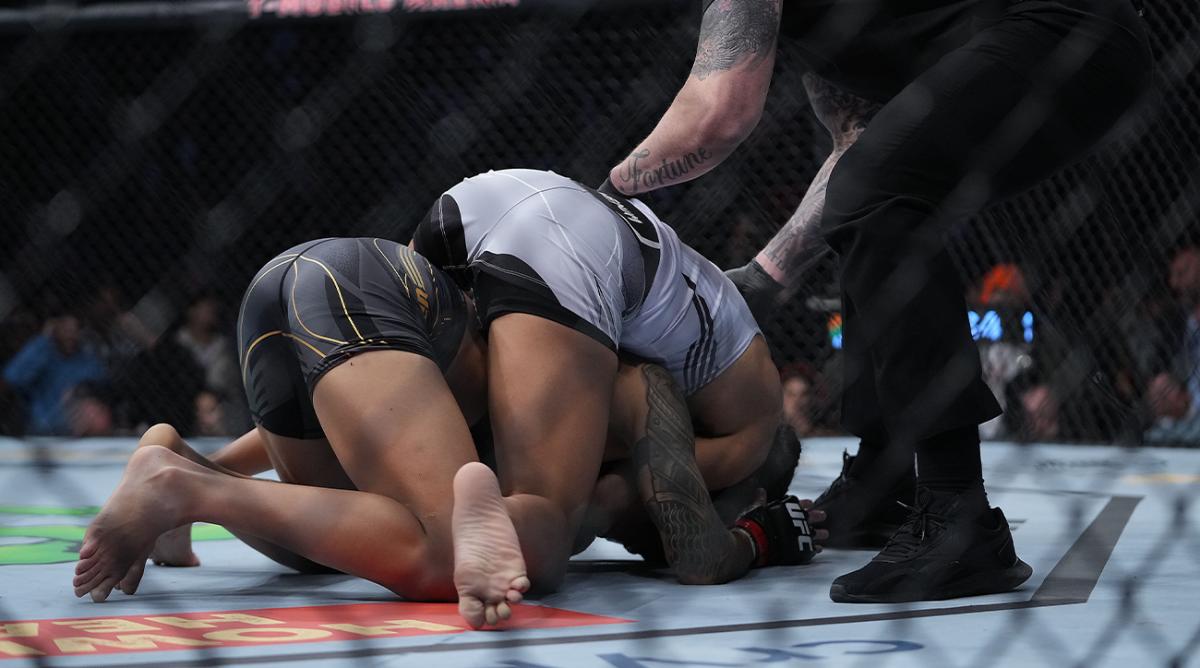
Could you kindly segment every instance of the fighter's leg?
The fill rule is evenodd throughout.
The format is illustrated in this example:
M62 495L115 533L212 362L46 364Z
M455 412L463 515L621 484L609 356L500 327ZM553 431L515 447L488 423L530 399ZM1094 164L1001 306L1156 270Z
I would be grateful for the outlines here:
M491 322L489 341L489 401L501 488L506 496L505 503L517 531L534 585L542 589L551 590L561 582L574 536L581 523L601 463L617 364L616 354L596 339L551 320L522 313L507 313ZM474 556L457 549L456 582L466 584L487 558L486 550ZM455 535L458 541L474 541L470 535Z
M200 566L200 561L192 549L191 538L191 524L186 524L167 531L157 538L149 558L157 565L183 567ZM173 426L161 422L152 426L144 433L138 444L139 448L155 445L162 446L195 462L213 466L212 462L191 448ZM145 567L145 560L140 560L132 566L118 588L130 595L136 591Z
M157 538L148 558L157 565L180 567L200 566L200 562L192 548L190 523L167 530ZM188 445L175 428L168 424L161 423L152 426L145 432L139 442L138 447L159 446L164 447L192 461L217 471L233 475L244 473L229 469L197 452ZM256 430L252 430L225 447L222 452L244 453L256 451L257 455L253 457L238 456L235 462L245 463L257 460L268 461L263 440ZM146 564L146 559L137 559L118 585L118 589L127 594L135 593L142 579Z
M187 521L209 521L267 540L323 565L370 579L408 598L446 600L454 597L450 574L449 509L452 474L458 465L471 459L473 451L465 424L456 424L457 408L436 366L424 357L393 351L379 351L369 365L344 364L330 371L317 385L316 404L325 420L347 425L334 436L339 453L346 452L347 469L361 486L387 490L414 505L412 510L395 498L375 493L286 484L221 474L162 448L144 447L134 454L120 487L88 530L75 580L76 595L91 592L102 601L136 556L146 553L158 533ZM346 383L359 391L345 398ZM158 508L151 509L147 499L159 499ZM377 391L364 394L361 387L372 387Z
M157 424L148 429L139 442L139 447L162 446L193 462L224 474L243 477L276 467L282 482L343 489L354 489L341 467L325 439L294 439L273 434L260 427L251 430L214 454L211 459L195 451L169 424ZM200 564L191 547L191 523L170 530L159 536L149 557L155 564L169 566L195 566ZM328 568L254 536L234 533L245 543L279 563L304 573L329 572ZM126 593L134 594L146 563L138 561L122 581L119 588ZM227 468L222 462L230 464L233 468Z

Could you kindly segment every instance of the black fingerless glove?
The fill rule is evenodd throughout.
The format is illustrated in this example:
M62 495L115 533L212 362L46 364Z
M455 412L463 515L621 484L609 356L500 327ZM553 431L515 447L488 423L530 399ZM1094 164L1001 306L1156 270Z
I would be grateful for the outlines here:
M756 261L752 260L745 265L725 272L726 276L730 278L745 300L757 322L761 325L765 325L770 319L784 290L784 286L775 281Z

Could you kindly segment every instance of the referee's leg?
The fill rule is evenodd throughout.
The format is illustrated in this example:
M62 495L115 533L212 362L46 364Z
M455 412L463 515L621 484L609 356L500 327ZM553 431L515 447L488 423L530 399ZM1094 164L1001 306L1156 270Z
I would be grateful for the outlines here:
M880 111L854 147L848 150L831 177L823 226L829 242L840 255L842 288L855 309L844 330L847 358L868 360L875 396L848 396L843 406L845 423L853 429L881 417L891 446L915 445L918 465L918 512L926 516L898 534L883 552L886 558L836 580L830 595L840 601L920 600L1008 590L1028 577L1028 568L1016 557L1003 514L989 507L983 491L977 425L1001 412L982 378L980 360L965 317L965 289L946 250L945 237L953 226L966 220L988 204L1022 190L1086 153L1105 135L1139 95L1150 75L1149 55L1139 18L1126 0L1061 0L1013 3L1007 14L914 81ZM964 536L926 550L924 527L929 516L946 519L944 529ZM921 569L922 576L893 577L897 568L908 569L912 555L948 566ZM964 548L974 556L953 574L948 565L964 558ZM942 554L947 545L957 545L957 552ZM913 553L904 542L923 546Z

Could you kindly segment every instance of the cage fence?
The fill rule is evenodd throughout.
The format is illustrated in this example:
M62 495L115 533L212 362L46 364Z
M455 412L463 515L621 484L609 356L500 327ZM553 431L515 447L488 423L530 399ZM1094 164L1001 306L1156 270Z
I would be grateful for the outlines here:
M0 363L5 364L40 333L63 327L64 313L76 316L79 340L98 357L104 370L73 392L69 411L57 422L39 422L14 388L0 387L0 434L58 436L133 435L152 422L171 422L190 435L233 435L250 426L230 335L242 291L263 262L300 241L331 236L375 236L405 242L439 193L468 175L509 167L547 168L594 185L651 130L687 75L695 49L699 13L695 2L440 2L251 0L243 2L33 4L0 10L0 194L6 243L0 245ZM1200 387L1200 374L1188 352L1188 307L1180 282L1200 280L1200 8L1191 0L1156 0L1145 11L1156 63L1155 86L1100 152L952 231L951 249L968 290L969 318L989 383L1006 408L1006 416L984 426L984 437L1008 441L1200 447L1200 428L1188 428L1188 384ZM712 175L647 196L647 201L690 245L724 269L749 261L790 216L830 148L829 137L813 115L801 81L803 54L784 39L763 119L746 143ZM834 256L830 253L808 271L802 288L763 325L778 366L808 387L807 434L838 435L841 320ZM1108 642L1130 633L1163 663L1184 664L1200 642L1200 626L1181 642L1150 626L1127 624L1147 602L1137 588L1165 552L1200 549L1191 495L1182 492L1163 533L1140 567L1126 574L1127 599L1111 621ZM1056 630L1025 610L1007 619L1008 628L1066 664L1091 665L1106 649L1099 644L1080 656ZM1004 665L1007 648L994 642L972 658L934 656L937 665ZM1109 485L1104 467L1083 471L1047 468L1036 473L1048 487L1068 476L1094 475L1099 489ZM501 665L536 665L519 643L506 648ZM215 344L198 343L190 328L216 331ZM1034 450L1014 450L1007 467L1016 469ZM804 614L804 602L792 602L779 618ZM659 641L652 633L640 641L651 657ZM176 610L179 601L164 596L161 610ZM1123 461L1135 461L1140 451L1121 449ZM889 621L901 633L915 621Z

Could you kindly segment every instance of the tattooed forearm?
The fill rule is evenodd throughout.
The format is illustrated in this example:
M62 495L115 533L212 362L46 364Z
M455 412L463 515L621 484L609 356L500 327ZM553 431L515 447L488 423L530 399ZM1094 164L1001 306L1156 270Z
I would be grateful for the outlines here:
M883 105L854 95L811 73L806 73L802 78L813 109L817 117L830 133L834 141L834 151L843 150L849 147L866 128L870 121Z
M714 0L706 9L701 25L696 57L691 74L701 80L715 72L729 70L744 61L763 59L773 52L778 31L782 0Z
M851 94L808 72L803 78L813 109L817 117L830 133L833 141L833 150L813 179L795 213L755 259L778 282L788 288L794 288L802 282L806 271L815 265L829 250L820 237L819 224L823 213L829 179L839 159L857 140L882 105Z
M695 460L694 439L690 418L683 395L668 373L657 365L645 365L642 370L646 386L647 415L645 433L633 446L632 458L637 477L639 493L649 514L662 538L665 555L681 582L693 584L718 584L740 577L747 571L753 558L752 548L725 527L717 514Z
M687 175L713 159L713 155L703 146L674 160L661 159L657 166L650 157L650 148L643 148L635 151L617 168L620 191L627 193L637 193L651 190L686 179Z
M831 250L820 236L819 223L823 212L829 178L843 151L835 151L827 159L814 178L794 214L759 254L756 260L774 279L787 288L793 288L801 283L806 272Z

